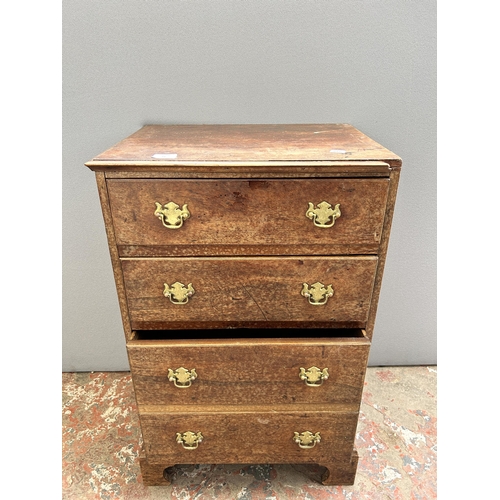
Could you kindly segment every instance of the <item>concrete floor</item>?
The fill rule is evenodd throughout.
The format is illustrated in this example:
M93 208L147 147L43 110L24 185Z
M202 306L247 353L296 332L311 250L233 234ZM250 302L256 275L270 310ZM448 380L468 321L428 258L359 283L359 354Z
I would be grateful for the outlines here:
M324 486L314 480L324 470L318 466L292 465L216 465L175 466L171 486L147 487L142 485L138 457L141 439L130 373L113 372L63 373L63 451L62 470L63 487L62 496L63 500L112 499L168 499L189 500L193 499L252 500L310 499L427 500L437 498L436 397L436 367L371 367L367 372L356 441L359 461L355 484L351 486Z

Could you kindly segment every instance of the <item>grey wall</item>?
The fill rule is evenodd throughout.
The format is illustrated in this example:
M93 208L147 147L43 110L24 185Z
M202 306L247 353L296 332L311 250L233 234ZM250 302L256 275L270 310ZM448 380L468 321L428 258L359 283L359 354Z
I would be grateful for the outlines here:
M63 371L128 370L124 340L103 222L93 173L82 164L147 123L350 123L403 158L403 167L370 361L371 365L435 364L436 356L436 1L427 0L286 0L189 0L64 0L63 7Z

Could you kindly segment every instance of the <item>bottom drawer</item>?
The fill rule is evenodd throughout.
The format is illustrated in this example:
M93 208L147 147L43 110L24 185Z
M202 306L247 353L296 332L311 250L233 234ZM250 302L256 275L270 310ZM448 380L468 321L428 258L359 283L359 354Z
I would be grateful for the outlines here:
M276 406L271 409L254 411L244 408L227 411L228 407L219 407L225 411L217 412L213 406L210 411L191 411L187 412L173 411L143 412L140 416L145 452L150 463L160 462L172 464L185 463L295 463L343 461L349 460L352 454L358 418L358 412L345 412L322 410L313 410L303 406L292 411L279 411Z

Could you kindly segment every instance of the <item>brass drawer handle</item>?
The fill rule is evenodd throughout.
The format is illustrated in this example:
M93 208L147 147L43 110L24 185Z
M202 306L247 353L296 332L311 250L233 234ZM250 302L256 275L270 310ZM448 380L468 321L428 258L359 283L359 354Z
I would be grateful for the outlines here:
M307 298L311 305L323 305L327 303L328 299L334 295L334 291L332 285L326 286L319 282L316 282L309 287L308 283L303 283L303 287L301 291L301 295Z
M328 368L320 369L315 366L313 366L306 371L304 368L300 368L299 378L304 381L307 386L316 387L322 385L323 381L328 379L329 375Z
M196 433L189 431L182 433L176 433L176 442L182 445L184 449L191 450L196 449L203 439L203 436L201 432Z
M333 226L335 222L341 215L340 204L336 204L333 210L328 202L323 201L317 205L317 208L314 208L314 204L310 202L308 204L309 206L306 212L306 217L312 220L315 226L323 228L328 228Z
M305 449L309 449L313 448L316 444L320 442L321 438L320 433L318 432L314 434L310 431L306 431L299 434L298 432L294 432L294 436L293 440L297 443L299 447Z
M155 202L156 208L154 215L158 217L162 222L164 226L170 229L178 229L182 227L184 220L188 219L191 215L186 204L183 205L182 210L175 202L170 202L162 206L159 202Z
M193 380L197 378L197 374L195 370L196 369L188 370L183 367L181 367L176 370L168 369L168 380L174 383L175 387L182 388L187 388L191 386Z
M179 282L175 282L170 286L166 283L164 283L164 287L163 296L168 297L173 304L178 304L182 305L187 303L192 295L194 295L195 291L191 283L188 284L187 287L183 284Z

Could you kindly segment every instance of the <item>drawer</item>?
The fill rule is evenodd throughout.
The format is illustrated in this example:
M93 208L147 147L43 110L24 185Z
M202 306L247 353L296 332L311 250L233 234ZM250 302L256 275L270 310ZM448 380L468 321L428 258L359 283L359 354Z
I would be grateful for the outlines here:
M325 338L329 334L342 335L342 332L325 330L312 330L313 339L302 338L294 339L286 338L291 332L284 330L282 338L244 339L244 330L229 330L236 338L228 339L137 341L128 342L127 348L137 401L138 405L177 405L218 404L222 405L251 404L273 404L324 403L341 405L357 412L359 408L370 344L362 330L346 330L345 337ZM274 335L279 336L280 330L272 330ZM301 330L303 336L308 332Z
M130 318L133 329L171 328L173 324L217 322L278 322L301 321L339 323L349 322L354 326L363 327L367 319L377 263L376 256L343 257L293 257L203 258L121 259Z
M140 416L145 452L150 462L179 463L213 463L214 458L219 463L287 463L325 462L330 463L335 459L344 461L349 459L352 455L358 416L357 412L334 412L323 409L312 410L302 407L295 411L288 411L275 407L252 412L246 407L238 407L234 413L221 406L219 411L198 411L184 412L175 407L165 407L165 411L149 412L142 412ZM298 438L301 446L293 439Z
M218 180L108 179L107 183L115 236L121 256L174 255L189 255L278 254L291 254L376 253L380 240L387 200L389 180L385 178L366 179ZM337 204L339 212L332 215ZM311 209L314 214L307 216Z

